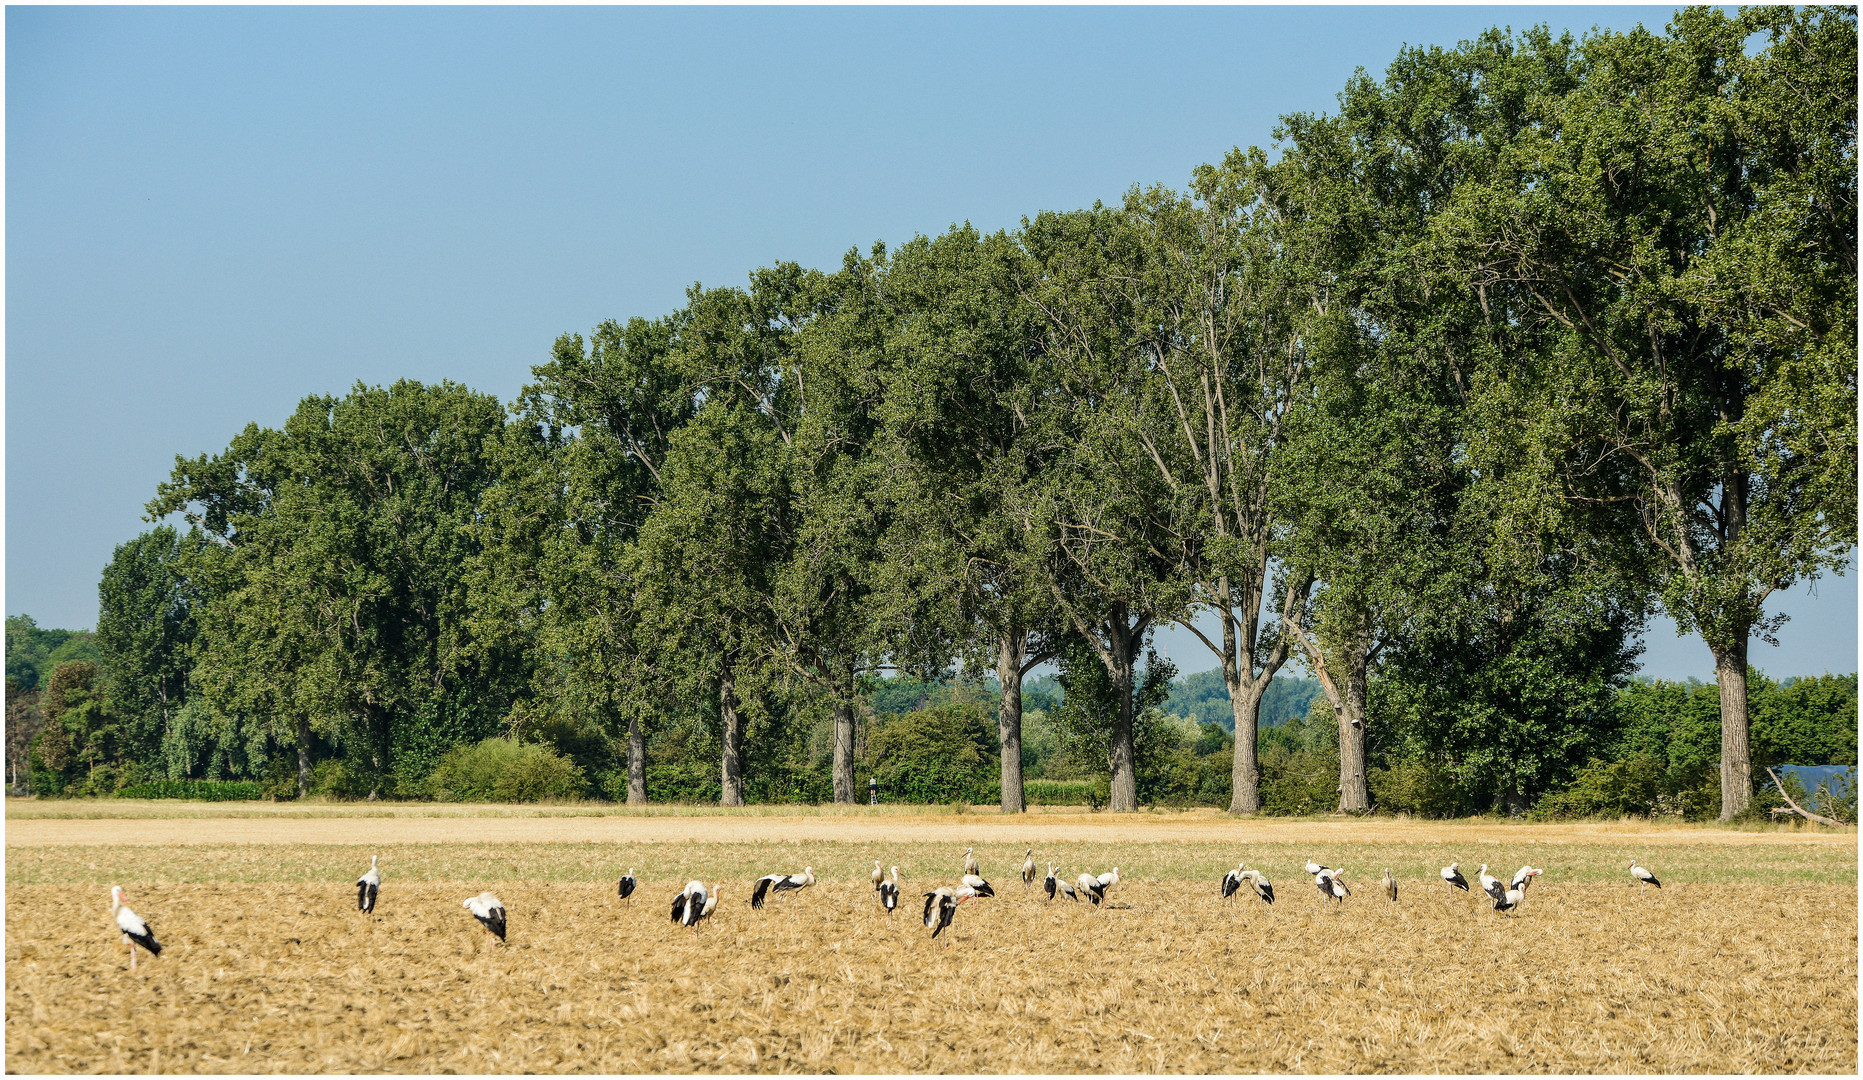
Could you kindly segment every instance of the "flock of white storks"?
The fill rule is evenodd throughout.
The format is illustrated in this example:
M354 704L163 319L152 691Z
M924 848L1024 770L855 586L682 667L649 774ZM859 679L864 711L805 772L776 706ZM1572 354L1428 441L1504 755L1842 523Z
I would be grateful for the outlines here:
M973 849L966 849L964 871L956 886L940 886L924 894L923 921L934 939L953 922L958 907L969 900L996 896L991 884L983 877ZM1057 865L1050 862L1041 888L1049 902L1060 896L1098 909L1121 879L1118 867L1100 875L1084 872L1071 883L1057 878ZM722 885L690 880L672 902L671 920L694 934L716 910ZM1494 912L1516 914L1532 881L1543 873L1543 869L1523 865L1509 881L1494 877L1483 863L1476 877L1482 892L1492 900ZM148 923L125 905L123 888L111 887L111 912L130 954L130 970L135 972L138 947L157 957L163 951ZM508 920L504 903L489 890L463 901L463 906L497 944L507 940ZM1267 905L1275 902L1274 886L1261 871L1240 863L1221 878L1220 897L1230 901L1245 886ZM799 874L773 873L756 880L748 904L761 910L769 896L806 889L817 882L811 866ZM1352 894L1345 881L1346 872L1308 860L1304 868L1325 900L1341 904ZM900 893L900 869L894 865L888 878L877 859L871 878L877 900L889 915L897 909ZM374 855L369 869L356 880L358 908L365 916L374 913L382 878ZM1453 861L1439 873L1448 887L1468 893L1472 887ZM1661 889L1661 882L1633 858L1628 867L1641 892L1647 885ZM1039 872L1031 847L1019 873L1025 889L1033 887ZM1387 866L1379 885L1390 902L1398 902L1398 883ZM618 897L629 899L638 887L633 867L618 882Z

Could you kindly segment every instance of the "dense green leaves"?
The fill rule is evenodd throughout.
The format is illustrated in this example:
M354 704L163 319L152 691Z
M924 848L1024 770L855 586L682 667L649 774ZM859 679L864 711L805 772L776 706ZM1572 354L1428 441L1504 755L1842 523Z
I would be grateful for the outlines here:
M1679 10L1666 36L1643 31L1589 36L1578 48L1541 37L1493 44L1552 76L1523 100L1523 123L1495 148L1484 170L1457 187L1434 227L1443 262L1475 290L1500 340L1529 329L1542 343L1496 374L1499 393L1541 412L1524 443L1545 463L1542 479L1574 505L1617 520L1603 529L1628 541L1616 561L1639 576L1684 630L1699 633L1715 657L1721 688L1723 814L1739 813L1751 793L1746 674L1747 640L1778 625L1763 609L1767 596L1805 576L1841 569L1855 541L1856 249L1856 15L1854 9ZM1503 111L1522 85L1514 79L1476 80L1470 89Z
M259 720L275 743L300 749L300 787L309 785L308 753L313 735L343 750L355 771L370 775L370 793L403 784L413 789L447 748L495 730L515 689L521 659L478 647L468 615L466 573L478 549L470 530L481 495L492 483L505 420L496 400L454 385L401 382L388 389L359 387L345 398L307 398L279 432L250 425L222 455L179 461L148 510L157 516L179 511L218 544L212 555L190 564L209 597L198 613L203 639L192 680L218 715Z
M26 691L40 691L58 664L75 660L98 661L100 657L93 632L40 628L29 614L6 619L6 676Z

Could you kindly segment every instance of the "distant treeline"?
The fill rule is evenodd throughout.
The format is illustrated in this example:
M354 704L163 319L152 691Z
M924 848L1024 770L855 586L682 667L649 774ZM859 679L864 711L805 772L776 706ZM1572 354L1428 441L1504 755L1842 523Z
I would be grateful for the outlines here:
M1830 686L1802 700L1749 669L1748 641L1772 635L1771 594L1847 565L1856 540L1856 12L1851 8L1679 9L1665 33L1490 32L1451 48L1405 48L1383 76L1350 79L1334 112L1284 116L1274 152L1239 149L1195 171L1186 190L1134 187L1118 205L1037 215L992 236L968 227L850 252L832 272L781 263L753 271L746 288L692 286L678 310L563 335L511 403L446 381L307 398L279 428L248 425L221 452L180 459L145 509L155 528L118 549L101 579L96 654L43 670L29 781L38 792L105 791L157 778L253 780L273 791L369 796L860 801L863 772L907 799L988 798L1018 812L1032 782L1103 784L1111 811L1179 800L1258 810L1745 813L1766 763L1854 764L1855 746L1829 734ZM1658 610L1700 639L1717 685L1646 692L1634 685L1638 633ZM1180 681L1150 639L1170 622L1201 630L1215 672ZM1027 676L1052 663L1058 695Z
M23 749L40 735L52 669L38 659L63 649L63 672L51 704L62 720L37 746L38 790L47 794L210 799L297 798L294 758L275 753L242 770L208 743L180 748L173 734L146 747L139 762L113 752L134 736L98 719L108 713L94 707L97 666L91 633L40 629L26 616L8 620L8 746ZM1574 773L1572 783L1541 798L1534 812L1547 818L1670 814L1704 820L1718 814L1719 703L1714 683L1635 680L1618 691L1600 727L1597 754ZM1000 798L999 684L925 681L907 676L870 680L863 685L857 776L876 779L884 802L997 803ZM421 787L394 794L448 800L626 799L625 747L556 726L520 742L498 736L462 744L443 757ZM1218 670L1172 679L1163 705L1145 716L1139 778L1142 799L1157 806L1227 806L1234 745L1232 711ZM1855 821L1858 699L1856 675L1770 680L1755 672L1750 682L1756 758L1764 763L1851 765L1850 779L1815 808ZM1338 731L1316 680L1284 676L1262 702L1262 813L1307 814L1331 810L1337 799ZM1099 761L1072 753L1056 720L1066 693L1056 676L1044 674L1025 683L1021 760L1029 804L1105 805L1106 771ZM1379 810L1455 817L1494 809L1492 793L1471 787L1424 756L1381 740L1373 747L1370 787ZM716 742L666 731L648 745L647 788L651 801L717 802ZM824 801L831 793L830 758L821 754L758 791L765 800ZM363 794L339 757L313 766L315 794L342 798ZM1788 791L1808 803L1816 796L1787 782ZM824 743L831 733L819 722L812 740ZM165 778L176 763L181 779ZM1775 792L1762 805L1780 805Z

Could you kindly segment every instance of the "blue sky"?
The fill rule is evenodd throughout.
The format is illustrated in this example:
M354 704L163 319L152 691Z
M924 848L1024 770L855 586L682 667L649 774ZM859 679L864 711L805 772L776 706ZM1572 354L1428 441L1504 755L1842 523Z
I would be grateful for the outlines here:
M510 399L559 333L676 308L690 283L728 284L779 258L832 267L844 251L970 221L985 229L1014 226L1023 215L1117 198L1132 182L1177 184L1234 145L1269 144L1278 115L1327 108L1355 67L1381 71L1403 43L1450 44L1492 25L1662 26L1670 8L616 9L562 8L9 8L6 12L6 610L52 626L94 626L97 578L115 546L147 527L139 513L178 455L220 450L244 423L279 424L302 396L406 378L452 379ZM1754 661L1777 675L1856 669L1856 588L1851 576L1788 596L1783 650L1755 646ZM1655 628L1645 670L1668 677L1712 672L1703 646ZM1165 645L1188 671L1202 647L1180 630Z

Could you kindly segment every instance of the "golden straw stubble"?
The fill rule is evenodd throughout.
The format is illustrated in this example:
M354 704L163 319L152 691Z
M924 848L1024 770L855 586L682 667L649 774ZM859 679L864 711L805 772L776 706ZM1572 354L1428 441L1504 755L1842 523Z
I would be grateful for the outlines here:
M1788 890L1679 883L1639 900L1633 884L1535 884L1517 919L1495 915L1483 900L1412 881L1396 906L1368 886L1339 908L1324 902L1303 876L1281 874L1272 909L1245 894L1225 906L1210 882L1124 881L1101 913L998 883L999 898L966 903L935 944L916 917L929 876L906 882L899 914L888 921L865 884L826 883L749 910L749 880L727 880L720 911L695 940L668 919L680 881L646 879L628 904L606 883L387 883L373 922L356 913L353 885L147 885L130 893L167 948L131 977L124 948L109 928L107 890L67 885L13 885L7 890L7 1070L16 1072L633 1071L1412 1071L1855 1072L1857 1064L1857 906L1854 886L1798 883ZM492 948L459 901L489 886L511 911L510 945Z

